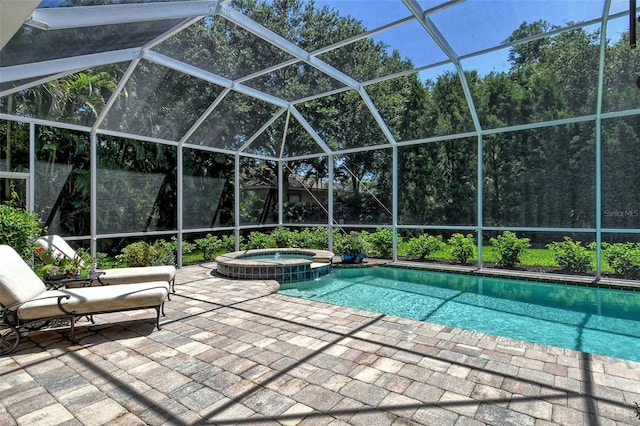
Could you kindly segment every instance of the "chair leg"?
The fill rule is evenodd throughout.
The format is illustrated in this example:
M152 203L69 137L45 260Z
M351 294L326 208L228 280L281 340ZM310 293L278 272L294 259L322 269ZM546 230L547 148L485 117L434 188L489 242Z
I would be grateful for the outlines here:
M164 302L162 305L158 306L155 307L156 311L156 328L159 330L161 330L159 319L160 320L161 307L163 311Z
M70 317L70 339L71 343L76 344L80 343L75 338L75 327L76 317Z

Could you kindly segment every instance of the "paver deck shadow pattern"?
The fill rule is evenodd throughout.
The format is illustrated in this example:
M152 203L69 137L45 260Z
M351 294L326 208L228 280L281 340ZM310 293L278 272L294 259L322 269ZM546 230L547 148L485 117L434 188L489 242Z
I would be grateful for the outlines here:
M154 311L135 311L96 316L96 324L80 321L77 328L78 346L70 343L65 329L30 333L12 355L0 357L0 425L366 425L640 425L637 406L640 401L640 363L573 351L279 295L275 282L226 280L212 275L212 263L185 267L177 272L176 293L166 304L160 330L154 330Z

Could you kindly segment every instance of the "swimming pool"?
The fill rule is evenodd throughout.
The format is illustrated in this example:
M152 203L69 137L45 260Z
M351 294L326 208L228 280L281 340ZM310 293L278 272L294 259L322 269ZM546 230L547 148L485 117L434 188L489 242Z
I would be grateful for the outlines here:
M281 294L347 306L370 311L502 336L522 340L636 361L640 361L640 292L557 284L389 267L370 267L366 268L335 268L331 274L316 280L281 286Z

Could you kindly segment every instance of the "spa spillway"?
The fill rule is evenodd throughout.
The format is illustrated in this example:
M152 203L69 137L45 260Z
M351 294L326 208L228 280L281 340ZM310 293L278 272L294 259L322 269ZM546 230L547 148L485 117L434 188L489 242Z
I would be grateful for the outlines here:
M232 278L241 279L264 279L275 280L282 284L295 282L312 280L331 272L331 260L334 255L331 251L322 250L279 248L273 249L257 249L233 252L218 256L215 260L218 274Z

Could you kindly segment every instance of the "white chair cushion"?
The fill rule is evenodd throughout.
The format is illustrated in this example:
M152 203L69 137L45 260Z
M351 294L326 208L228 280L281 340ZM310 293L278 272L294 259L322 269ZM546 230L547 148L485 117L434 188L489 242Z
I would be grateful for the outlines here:
M58 307L58 296L70 296L60 300L61 305L68 311L78 315L136 309L140 309L159 306L164 302L169 293L169 284L163 280L156 282L147 282L122 286L106 286L53 290L44 292L34 299L22 304L17 311L18 317L24 320L29 320L60 316L68 314Z
M0 245L0 302L3 306L15 309L14 305L23 303L40 295L47 290L43 282L12 247L5 245Z
M128 284L149 281L165 281L170 282L174 280L176 272L176 268L170 264L166 266L129 267L125 268L113 268L99 271L105 273L100 276L100 282L104 284L116 285L119 284Z

